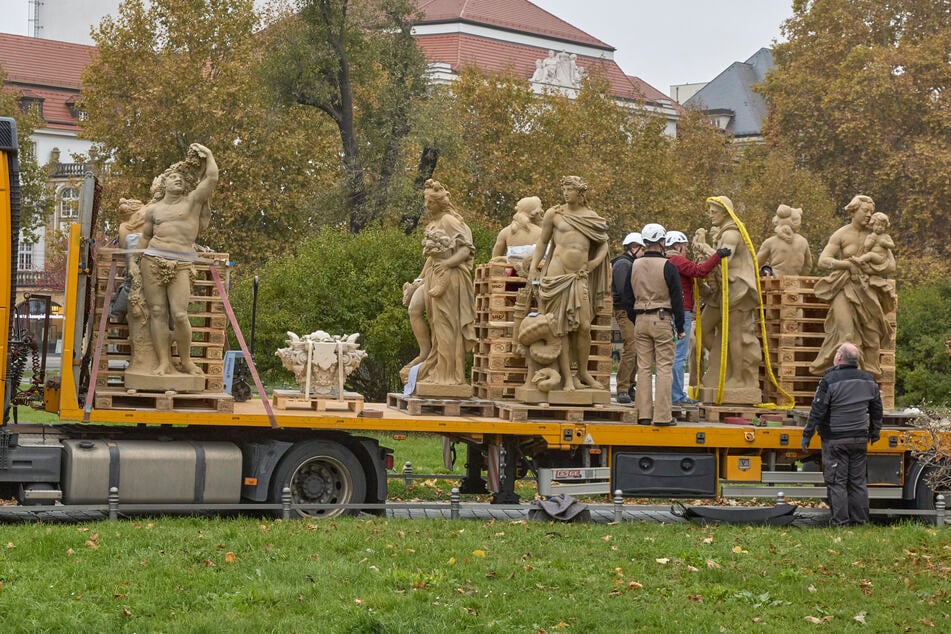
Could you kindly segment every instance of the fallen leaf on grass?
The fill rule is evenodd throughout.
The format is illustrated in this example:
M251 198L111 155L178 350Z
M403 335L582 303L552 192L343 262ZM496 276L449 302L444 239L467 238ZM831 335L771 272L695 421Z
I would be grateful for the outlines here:
M225 556L225 563L229 564L233 564L236 560L236 556L234 552L228 551Z
M640 582L632 581L628 583L627 588L630 590L639 590L643 588L643 586Z
M477 549L472 552L473 556L481 558L485 558L486 554L485 550Z
M72 548L68 548L66 552L67 556L71 556L75 554L75 552Z
M853 617L853 620L862 624L866 624L866 617L867 613L863 611L859 613Z
M357 597L354 601L356 605L361 605L365 602L362 599L358 598Z
M814 593L818 592L817 588L814 585L810 584L807 589L810 593Z
M707 559L705 563L706 563L707 567L711 569L721 569L722 567L721 565L714 561L710 559Z
M669 563L671 559L667 558L656 558L655 561L660 564L665 565Z
M703 596L698 594L696 595L688 595L688 599L693 602L700 604L704 602Z
M15 547L14 543L13 542L9 542L5 545L7 549L11 549Z
M613 536L609 534L602 537L602 540L608 542L606 541L611 541L612 537Z
M706 544L712 544L714 540L715 539L711 536L702 539L702 542Z
M699 570L698 568L692 565L688 565L687 567L688 571L693 572L698 572Z
M123 608L122 612L123 616L130 617L132 616L132 612L128 609L127 608Z
M920 621L919 622L927 627L931 627L931 628L935 627L934 621L933 623L932 621L922 618L918 620Z
M732 552L739 554L748 554L748 551L743 549L741 546L735 546L732 548Z
M835 616L829 615L820 618L813 616L808 616L804 617L804 620L810 623L816 624L820 624L828 622L832 620Z

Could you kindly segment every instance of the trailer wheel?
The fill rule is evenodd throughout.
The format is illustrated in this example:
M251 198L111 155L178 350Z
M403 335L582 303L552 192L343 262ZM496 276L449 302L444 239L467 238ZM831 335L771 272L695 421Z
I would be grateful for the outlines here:
M936 466L927 466L921 472L916 485L915 492L915 497L912 503L914 509L923 510L935 510L936 494L928 481L932 473L936 470Z
M282 459L271 480L271 502L279 504L284 486L290 489L292 502L296 504L354 504L364 502L366 497L366 478L360 463L349 449L335 442L312 440L296 444ZM347 509L328 509L324 510L297 510L298 516L319 518L339 516L347 513Z

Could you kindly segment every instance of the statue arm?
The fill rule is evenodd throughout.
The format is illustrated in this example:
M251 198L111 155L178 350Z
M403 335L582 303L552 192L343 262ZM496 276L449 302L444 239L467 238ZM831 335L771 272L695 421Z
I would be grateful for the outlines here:
M803 266L801 271L801 275L809 275L812 270L813 266L813 257L812 252L807 242L804 251L804 259Z
M496 242L493 247L492 256L493 258L507 255L506 251L508 236L510 232L510 228L507 226L499 232Z
M840 260L835 257L841 253L840 239L837 235L833 234L829 241L821 253L818 260L818 264L821 268L832 269L849 269L853 264L848 260Z
M546 211L542 221L541 230L541 234L535 247L529 272L529 279L536 280L540 277L538 266L544 256L553 233L554 223L553 218L555 211L554 207Z
M460 246L452 255L442 260L433 260L434 264L441 268L447 269L459 266L474 255L472 249L466 246Z
M203 177L192 193L193 200L203 203L207 202L210 198L217 184L219 176L219 169L215 159L211 151L204 146L194 142L190 147L195 150L200 158L204 159L204 163L205 167Z
M152 238L154 233L154 226L153 217L151 209L146 208L144 215L144 221L140 237L137 245L139 249L144 249L148 247L148 245Z
M602 242L599 246L593 258L589 261L587 269L589 273L595 270L603 261L608 254L609 246L607 242Z

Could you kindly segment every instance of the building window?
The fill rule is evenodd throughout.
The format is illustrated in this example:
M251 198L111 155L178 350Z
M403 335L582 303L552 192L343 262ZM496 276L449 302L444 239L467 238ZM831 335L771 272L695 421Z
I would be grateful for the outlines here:
M31 242L26 242L21 240L19 243L18 252L18 270L23 271L28 271L33 269L33 252L34 244Z
M61 224L65 225L78 218L79 213L79 192L78 188L70 187L65 187L60 191L59 198L59 213Z

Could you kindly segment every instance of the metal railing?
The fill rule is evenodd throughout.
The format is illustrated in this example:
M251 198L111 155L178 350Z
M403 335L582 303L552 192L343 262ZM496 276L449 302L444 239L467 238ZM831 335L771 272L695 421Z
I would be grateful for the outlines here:
M423 502L336 504L298 504L293 502L289 487L283 489L280 503L194 503L126 504L120 503L118 487L111 487L107 504L40 506L0 506L0 519L22 519L26 513L58 512L77 522L83 513L97 513L99 517L82 517L82 521L106 518L112 522L129 515L219 513L251 511L279 512L282 519L289 520L294 517L309 518L298 516L298 512L345 510L349 511L378 512L405 510L435 510L444 513L448 508L448 518L452 520L462 519L462 510L475 511L472 516L481 520L477 509L524 512L534 507L526 504L508 504L462 503L459 487L452 488L449 502ZM634 514L634 521L643 521L642 506L625 504L622 492L616 489L610 504L587 504L587 508L602 521L625 522L625 512L629 517ZM873 515L906 515L934 519L934 524L941 527L950 525L947 516L945 496L938 494L934 510L873 509ZM776 505L786 504L783 492L777 492Z

